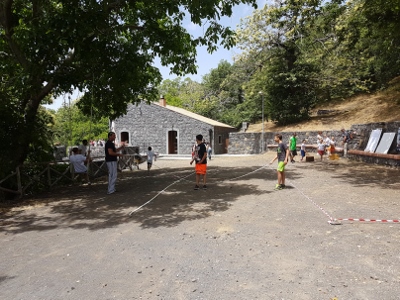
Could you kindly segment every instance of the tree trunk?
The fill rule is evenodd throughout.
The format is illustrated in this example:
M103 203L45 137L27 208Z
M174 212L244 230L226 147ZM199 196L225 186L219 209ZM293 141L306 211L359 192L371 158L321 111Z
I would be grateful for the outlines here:
M33 136L32 131L35 130L35 126L36 118L40 101L35 101L31 99L28 103L29 103L26 108L23 122L16 128L15 132L11 132L13 136L12 140L10 141L10 145L9 160L7 164L9 169L7 173L14 171L17 167L22 165L25 161L29 153L29 147L33 140Z

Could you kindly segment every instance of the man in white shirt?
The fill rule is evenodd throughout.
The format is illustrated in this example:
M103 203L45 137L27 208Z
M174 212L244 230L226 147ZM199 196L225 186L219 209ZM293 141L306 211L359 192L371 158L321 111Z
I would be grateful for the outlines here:
M79 174L86 179L86 180L89 186L91 183L88 176L87 168L85 165L90 159L90 150L85 158L85 156L81 154L79 154L79 150L77 146L72 149L72 154L69 159L74 168L74 173Z
M87 148L88 142L85 138L83 141L82 139L82 143L83 144L79 145L78 149L80 150L80 154L84 155L82 156L87 156Z

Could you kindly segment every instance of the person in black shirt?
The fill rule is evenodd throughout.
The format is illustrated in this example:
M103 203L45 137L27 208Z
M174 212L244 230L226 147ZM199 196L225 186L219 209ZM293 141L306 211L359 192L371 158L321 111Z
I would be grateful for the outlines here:
M116 136L114 132L109 132L108 135L108 139L105 145L105 160L108 168L109 174L108 185L108 189L107 194L111 194L115 193L115 185L117 178L117 157L119 156L123 156L123 154L117 152L120 150L125 147L124 146L123 144L120 148L116 148L114 143Z
M195 151L195 152L190 163L191 165L195 160L196 166L195 165L196 177L196 184L194 188L196 190L200 189L199 188L200 180L200 176L203 175L203 189L205 190L207 189L206 182L207 160L207 152L206 147L203 141L203 136L201 135L197 135L196 137L196 141L197 145Z

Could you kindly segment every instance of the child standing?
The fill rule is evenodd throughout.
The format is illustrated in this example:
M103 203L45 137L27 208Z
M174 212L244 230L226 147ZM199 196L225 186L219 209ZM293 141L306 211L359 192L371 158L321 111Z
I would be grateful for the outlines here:
M209 143L207 143L206 150L207 148L208 158L210 160L211 160L212 150L211 144Z
M278 160L277 175L278 182L276 185L275 189L278 190L285 188L285 172L284 172L286 164L288 163L289 154L289 150L287 146L287 145L282 142L282 135L278 134L276 134L274 140L274 141L278 143L277 153L276 157L269 163L272 164L277 158Z
M203 177L203 190L207 190L206 182L207 160L207 152L206 147L203 141L203 136L201 135L197 135L196 137L196 141L197 145L195 149L195 152L190 163L191 165L195 161L196 180L196 184L194 188L196 190L200 189L199 188L201 174Z
M330 155L335 154L335 148L336 144L334 136L332 136L330 140L330 146L329 144L330 148Z
M303 161L303 160L306 155L306 149L305 140L303 140L301 146L301 161Z
M331 140L326 134L324 137L324 142L326 150L326 152L328 156L329 158L332 152L331 151Z
M317 148L318 150L318 154L320 155L321 159L322 162L323 158L324 153L325 155L325 150L326 146L322 138L318 140Z
M151 168L153 163L153 160L155 156L154 150L153 152L152 147L149 146L148 148L147 155L147 168L149 172Z

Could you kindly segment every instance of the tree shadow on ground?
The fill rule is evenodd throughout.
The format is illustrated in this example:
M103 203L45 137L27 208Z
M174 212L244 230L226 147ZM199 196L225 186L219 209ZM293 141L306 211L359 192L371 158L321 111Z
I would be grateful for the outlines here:
M347 184L351 184L355 187L361 187L366 186L392 190L393 189L400 190L400 183L399 179L400 175L400 169L386 166L367 164L342 158L340 161L332 162L327 162L327 161L308 164L304 168L311 168L320 172L329 173L332 178L336 178Z
M5 281L10 280L15 278L15 276L0 276L0 283L4 282Z
M254 172L257 167L240 167L226 168L210 167L208 171L207 190L193 190L195 179L195 175L192 168L167 168L151 171L124 172L119 174L117 193L110 195L106 195L107 182L105 176L90 186L67 186L26 200L17 207L3 207L0 231L11 233L19 233L29 231L42 231L66 228L98 230L117 226L124 223L137 223L143 228L170 227L176 226L182 222L206 218L216 213L228 210L232 203L239 200L243 196L258 196L271 193L276 179L276 173L266 169L261 169ZM293 171L291 176L301 176ZM138 211L132 212L144 204Z

